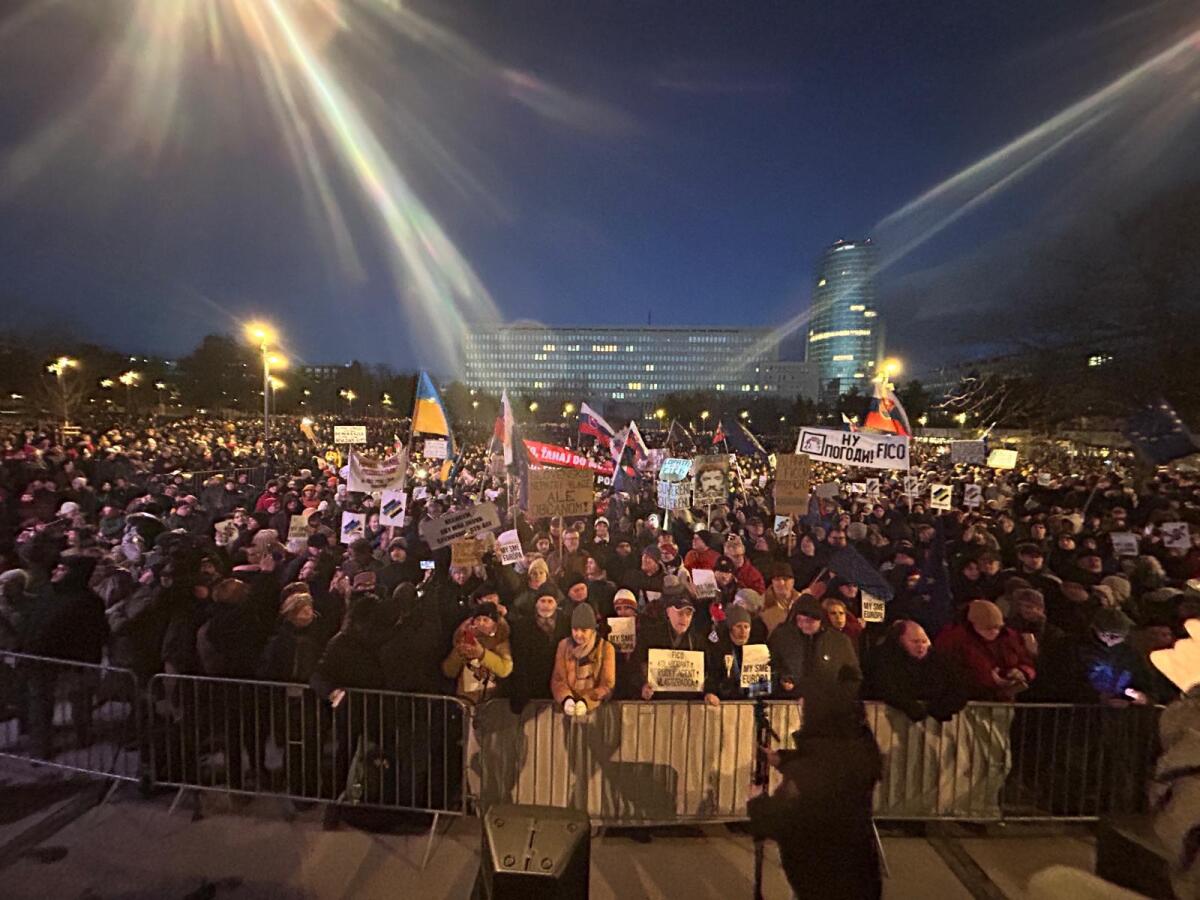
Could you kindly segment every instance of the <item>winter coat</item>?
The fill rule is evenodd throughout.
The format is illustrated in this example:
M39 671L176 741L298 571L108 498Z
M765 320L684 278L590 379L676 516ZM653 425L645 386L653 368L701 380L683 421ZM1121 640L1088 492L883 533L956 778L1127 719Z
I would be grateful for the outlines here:
M515 620L511 627L511 639L513 658L513 672L507 683L507 695L518 702L534 699L547 699L551 697L551 679L554 669L556 653L560 642L570 634L569 620L560 609L554 616L554 626L548 634L538 627L535 614Z
M996 668L1002 673L1014 668L1022 669L1029 684L1036 678L1036 668L1033 660L1016 632L1005 626L994 641L985 642L969 623L955 623L943 629L934 642L934 649L947 663L958 676L970 699L995 702L1014 702L1019 692L995 684L992 673Z
M743 646L734 645L724 624L717 627L718 639L716 643L710 642L708 651L711 660L707 667L710 679L706 687L706 693L712 693L722 700L743 700L758 696L766 696L773 691L773 683L752 687L741 687L741 670L743 663ZM753 640L753 632L748 644L763 643ZM772 665L773 681L776 667Z
M301 630L288 621L282 622L274 635L268 640L257 666L255 677L261 680L286 683L307 684L316 669L323 650L320 632L315 621Z
M577 676L578 660L575 655L575 644L572 638L564 638L557 647L550 685L553 698L560 705L568 698L585 700L592 710L602 702L612 697L615 686L615 650L609 642L597 636L590 655L592 671L592 687L585 689L578 687L576 682Z
M410 610L402 610L389 626L388 635L379 648L379 657L383 668L385 689L401 692L437 694L444 691L446 686L440 666L445 642L436 608L428 598L418 597Z
M1200 687L1194 687L1185 698L1169 705L1162 713L1159 724L1162 752L1158 760L1154 780L1150 788L1151 805L1154 812L1154 829L1173 862L1172 879L1175 895L1179 898L1200 896L1200 861L1196 853L1196 836L1200 829Z
M842 633L824 626L813 636L805 635L792 620L782 624L769 636L768 643L776 679L789 679L794 685L790 692L781 686L778 692L791 696L804 696L812 691L820 692L841 691L848 697L856 698L862 677L856 653L850 640Z
M508 677L513 669L509 624L502 620L497 623L496 633L489 637L476 634L476 639L484 648L484 655L476 660L466 661L457 649L463 641L468 630L472 628L472 620L466 620L460 624L454 633L451 650L442 662L442 671L448 677L456 680L456 695L472 703L478 703L490 698L498 691L499 681Z
M864 694L868 697L880 700L901 711L916 723L929 716L939 721L947 721L963 708L967 701L966 693L954 673L937 652L931 649L924 659L914 659L896 640L888 640L874 653Z
M777 596L773 586L764 593L764 605L758 617L767 628L768 636L777 628L788 620L788 613L793 603L800 595L794 588L790 596L784 597Z
M87 558L76 558L65 562L69 570L63 581L47 584L30 613L26 652L37 655L97 664L101 662L109 634L109 629L103 601L87 586L95 561Z

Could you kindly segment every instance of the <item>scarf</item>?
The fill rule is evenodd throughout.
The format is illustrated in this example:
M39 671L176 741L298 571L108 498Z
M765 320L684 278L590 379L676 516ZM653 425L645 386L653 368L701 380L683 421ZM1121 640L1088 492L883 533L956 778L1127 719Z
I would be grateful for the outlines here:
M584 694L592 689L594 678L594 661L593 652L598 644L595 631L590 629L590 637L587 643L576 646L571 650L576 660L576 668L573 689L577 696Z

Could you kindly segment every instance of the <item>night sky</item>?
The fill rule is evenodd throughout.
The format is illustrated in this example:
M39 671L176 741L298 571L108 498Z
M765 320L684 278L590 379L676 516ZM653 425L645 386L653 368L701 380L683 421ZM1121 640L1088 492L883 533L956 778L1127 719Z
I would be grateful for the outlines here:
M358 13L385 0L343 1L351 31L327 39L323 53L391 158L490 293L503 317L563 324L668 324L777 325L807 307L814 262L824 244L874 233L884 255L892 251L876 224L918 195L1127 71L1199 25L1193 3L1014 0L993 4L923 0L871 3L425 1L405 6L465 42L488 64L466 64ZM295 357L310 362L368 361L446 367L415 330L423 315L391 277L379 223L319 133L315 150L337 198L360 271L335 254L329 225L305 206L298 176L269 108L252 41L188 55L169 116L156 106L169 84L133 92L138 55L164 52L163 32L138 21L148 8L137 0L10 3L0 28L0 324L69 326L78 336L169 356L185 352L204 334L258 313L278 325ZM1064 180L1084 172L1129 186L1124 196L1194 174L1194 160L1140 145L1113 165L1114 142L1099 132L1012 184L888 268L880 284L891 348L920 367L948 354L987 349L953 345L953 329L929 343L929 324L988 314L999 286L971 283L971 272L1021 257L1062 220L1090 212L1088 183ZM203 6L202 0L156 0L161 5ZM187 30L203 20L185 18L171 26Z

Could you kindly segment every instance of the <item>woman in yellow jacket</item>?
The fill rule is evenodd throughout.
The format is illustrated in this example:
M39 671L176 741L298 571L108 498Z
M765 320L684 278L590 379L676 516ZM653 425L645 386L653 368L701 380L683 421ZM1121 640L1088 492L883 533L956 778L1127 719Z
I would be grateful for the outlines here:
M562 639L558 645L550 687L554 699L568 716L583 716L612 695L615 684L615 652L613 646L597 634L595 612L587 602L576 604L571 619L571 637Z

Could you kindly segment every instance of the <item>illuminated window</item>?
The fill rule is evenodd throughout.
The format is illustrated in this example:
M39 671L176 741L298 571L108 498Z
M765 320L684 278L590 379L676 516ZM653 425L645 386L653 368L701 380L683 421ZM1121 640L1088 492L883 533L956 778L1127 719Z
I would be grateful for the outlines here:
M867 318L873 318L877 316L877 312L873 310L867 310L862 314Z
M856 379L861 379L865 377L864 373L860 372L857 372L852 376Z
M1095 354L1088 357L1088 367L1099 367L1111 362L1113 357L1109 354Z
M853 304L849 307L850 311L859 312L865 311L866 307L862 304Z
M839 354L833 356L832 359L835 362L843 362L854 361L854 356L851 354Z
M818 283L818 287L822 287L826 285L827 284L827 280L825 278L821 278Z
M816 333L817 332L810 333L809 338L810 342L817 342L840 337L866 337L871 335L870 329L842 329L838 330Z

